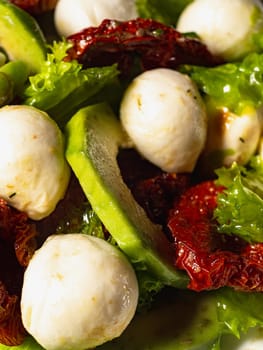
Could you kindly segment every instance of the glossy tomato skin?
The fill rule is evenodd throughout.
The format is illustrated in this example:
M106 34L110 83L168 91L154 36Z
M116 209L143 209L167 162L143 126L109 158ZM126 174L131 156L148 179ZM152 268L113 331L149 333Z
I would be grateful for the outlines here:
M236 236L225 235L218 232L218 226L213 214L217 204L217 197L224 190L224 186L218 186L214 180L208 180L196 182L190 174L165 173L141 157L133 150L123 150L119 155L118 161L124 179L136 199L144 209L151 220L163 226L163 232L174 246L174 261L175 267L186 271L190 278L189 289L199 291L215 289L225 286L229 286L241 291L263 291L262 283L263 273L262 265L263 243L249 244Z
M180 64L191 64L207 66L213 66L219 63L219 59L211 54L207 48L201 41L185 36L177 31L172 27L151 19L138 18L127 21L119 21L106 19L97 27L89 27L80 32L70 35L67 39L72 43L72 47L68 51L68 60L77 59L84 67L101 66L117 63L121 73L125 76L129 75L134 68L134 63L138 64L140 71L161 67L176 69Z
M54 9L57 3L57 0L11 0L11 2L15 5L28 12L32 14L40 14Z
M168 226L173 237L176 251L175 258L175 264L177 268L186 270L190 278L189 289L197 291L216 289L225 286L233 287L234 289L244 291L263 291L262 281L263 275L262 261L263 243L250 244L235 236L224 235L218 232L218 226L216 221L213 216L213 212L217 205L217 196L225 189L221 186L219 186L213 181L205 181L190 188L181 196L180 200L175 202L174 208L171 210L168 222Z
M36 248L36 237L37 233L34 225L29 220L26 214L18 211L10 206L2 199L0 199L0 343L10 346L18 345L22 343L26 334L25 330L22 323L20 313L20 297L23 280L24 269L28 264Z

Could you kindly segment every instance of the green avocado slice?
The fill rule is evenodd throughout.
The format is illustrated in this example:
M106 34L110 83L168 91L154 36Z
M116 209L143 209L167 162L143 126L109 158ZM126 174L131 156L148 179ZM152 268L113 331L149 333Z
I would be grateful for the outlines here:
M145 269L164 284L180 288L185 288L188 282L186 275L173 266L173 251L171 245L163 233L160 227L149 220L145 212L135 200L122 178L117 161L117 156L119 148L127 143L127 137L122 128L120 123L108 105L103 103L86 107L77 112L68 123L65 130L66 140L66 157L81 185L92 207L113 237L122 251L127 255L130 261L140 269Z
M44 36L39 26L34 18L25 11L14 5L7 0L0 0L0 47L7 53L9 60L18 60L26 63L30 72L34 73L38 72L41 64L45 61L46 53L46 44Z

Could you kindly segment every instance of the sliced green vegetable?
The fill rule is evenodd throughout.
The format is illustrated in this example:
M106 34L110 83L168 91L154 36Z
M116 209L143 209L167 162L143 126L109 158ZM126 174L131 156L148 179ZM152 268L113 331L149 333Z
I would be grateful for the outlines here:
M0 107L11 102L15 96L17 96L21 94L27 80L29 72L25 63L21 61L13 61L5 64L0 67Z
M36 20L26 12L24 11L7 0L0 0L0 25L1 29L0 34L0 47L2 47L8 56L10 60L19 60L25 63L32 74L33 73L38 72L40 67L44 61L46 56L46 43L42 32Z
M222 168L216 171L218 178L217 182L226 187L226 190L217 197L218 205L214 213L215 217L219 224L219 232L225 233L231 235L236 235L244 239L249 242L263 242L263 161L261 157L254 157L247 168L240 166L234 163L231 168Z
M13 98L13 86L12 82L8 77L6 74L0 72L0 107L10 102Z
M5 74L13 82L14 86L14 94L20 95L24 89L27 80L30 72L26 64L22 61L10 61L12 62L7 62L7 63L0 67L0 72Z
M4 52L0 51L0 66L4 65L6 63L7 59L6 54L5 56Z
M144 211L137 203L122 179L117 161L118 149L127 142L126 135L123 131L119 122L107 104L97 104L82 109L72 117L66 127L66 157L95 212L116 241L121 250L123 250L137 270L145 271L155 276L156 280L168 285L179 287L185 287L188 281L186 275L176 270L173 264L173 250L160 227L151 222Z

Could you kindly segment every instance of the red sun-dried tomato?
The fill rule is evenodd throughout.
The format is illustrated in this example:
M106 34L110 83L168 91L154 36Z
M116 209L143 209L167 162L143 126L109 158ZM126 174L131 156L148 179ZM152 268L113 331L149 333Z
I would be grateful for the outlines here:
M13 245L14 250L18 261L21 266L27 266L36 248L36 232L35 225L29 222L27 214L19 211L9 206L6 201L0 198L0 238Z
M190 184L190 174L184 174L166 173L145 159L136 150L128 148L120 150L117 160L124 181L128 186L137 202L142 206L151 220L156 223L162 225L165 229L168 213L172 205L175 198L180 196Z
M10 346L18 345L22 343L25 337L26 333L21 320L21 314L19 302L19 297L16 295L10 295L5 286L0 280L0 310L1 308L0 315L0 343Z
M34 225L30 223L26 214L22 213L11 207L2 199L0 199L0 343L10 346L21 344L24 339L26 333L21 320L20 299L24 270L33 254L36 248L36 230Z
M247 291L263 291L263 243L249 244L238 237L220 234L217 230L217 224L213 216L213 212L217 204L217 196L224 188L216 185L214 181L206 181L188 189L182 196L180 200L175 202L174 208L171 210L168 222L168 226L174 239L176 251L175 264L177 268L185 270L188 274L190 278L189 288L198 291L214 289L225 286L233 287L238 290Z
M45 12L50 11L54 9L57 3L57 0L10 0L13 4L31 14L39 14Z
M175 69L182 64L191 64L207 66L212 66L219 63L218 59L211 54L205 45L198 40L193 38L188 38L171 27L150 19L137 18L129 21L119 21L106 19L97 27L89 27L78 33L72 35L67 38L73 45L69 50L67 59L76 59L86 67L110 65L117 62L121 73L128 75L135 61L138 63L142 71L159 67L163 67Z
M190 180L189 176L185 174L166 173L162 173L162 174L149 179L144 180L140 181L134 186L133 190L133 194L136 199L142 206L145 210L150 219L154 222L165 226L167 219L169 211L174 200L179 197L189 184Z

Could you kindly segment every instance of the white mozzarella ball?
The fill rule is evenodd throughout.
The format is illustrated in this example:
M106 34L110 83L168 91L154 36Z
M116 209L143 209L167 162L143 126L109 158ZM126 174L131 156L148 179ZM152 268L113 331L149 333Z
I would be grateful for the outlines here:
M105 19L113 19L123 21L138 17L135 2L134 0L95 0L97 1L89 0L59 0L55 9L54 18L56 29L61 36L68 36L91 26L98 26Z
M218 157L216 166L230 166L234 161L242 165L247 163L251 157L256 151L259 143L261 132L261 122L257 111L253 108L249 108L240 115L237 115L231 112L226 108L215 111L214 114L209 115L208 130L207 140L202 157L208 161L214 158L215 164Z
M136 311L138 299L138 285L135 273L131 265L124 255L118 249L102 239L82 234L66 234L64 235L54 235L49 237L44 244L33 256L25 272L21 300L22 321L27 331L47 350L81 350L93 348L120 335L131 321Z
M262 24L263 13L262 4L257 0L195 0L186 7L179 18L177 25L177 30L184 32L196 32L207 46L212 53L222 57L227 60L233 60L243 56L248 51L253 49L253 41L252 36L254 32L259 29L257 26ZM260 23L258 23L259 17L261 17Z
M173 70L162 68L147 71L136 77L130 85L125 93L121 103L120 114L121 121L123 126L135 147L145 158L165 171L170 172L191 172L194 168L197 160L203 148L206 139L207 125L206 109L196 86L188 76Z
M63 198L68 185L70 174L70 170L64 156L64 142L62 133L55 122L44 112L29 106L13 105L0 108L0 147L1 151L0 164L0 197L4 198L10 205L22 211L27 213L30 218L38 220L50 214L55 208L59 200Z

